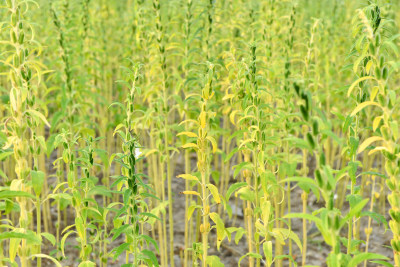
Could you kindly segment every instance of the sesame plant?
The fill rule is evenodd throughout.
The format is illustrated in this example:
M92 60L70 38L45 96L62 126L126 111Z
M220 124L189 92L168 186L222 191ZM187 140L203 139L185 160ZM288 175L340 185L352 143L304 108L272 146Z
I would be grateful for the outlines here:
M128 82L130 83L129 93L127 96L125 112L126 112L126 118L123 123L118 125L115 130L115 134L117 134L123 139L123 143L122 147L123 153L116 153L116 159L121 165L123 169L115 184L124 183L121 189L123 197L123 201L121 209L117 213L114 221L113 240L123 233L126 235L124 243L115 249L114 259L119 256L122 252L126 251L125 266L140 266L142 262L146 262L148 266L160 266L154 252L143 248L152 244L158 251L158 246L155 240L143 233L143 224L146 224L149 218L154 218L159 219L153 214L148 212L148 205L145 201L146 197L157 197L150 193L149 187L143 181L143 175L137 173L136 166L137 161L141 160L140 146L138 138L134 131L134 126L132 123L132 118L135 114L134 101L136 96L140 91L137 84L140 77L140 64L135 64L132 70L127 69ZM133 263L130 265L130 255L133 255Z

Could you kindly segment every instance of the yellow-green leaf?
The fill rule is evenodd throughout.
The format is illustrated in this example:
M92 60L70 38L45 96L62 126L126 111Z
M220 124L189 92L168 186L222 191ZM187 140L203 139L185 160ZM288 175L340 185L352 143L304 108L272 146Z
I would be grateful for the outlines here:
M281 228L279 229L284 236L291 239L296 243L300 250L301 252L302 250L302 244L299 238L296 233L295 233L292 231L288 229Z
M191 204L193 205L189 206L188 210L187 221L189 221L192 215L196 208L202 209L200 208L203 208L199 205L197 205Z
M367 101L365 102L364 102L360 104L355 108L351 114L351 116L353 116L363 109L364 108L371 105L377 106L381 108L382 108L378 103L371 101Z
M178 133L177 136L186 135L184 136L192 137L196 137L197 138L198 137L197 134L196 134L192 132L180 132L182 133Z
M381 137L377 136L372 136L374 137L367 138L360 146L358 150L358 153L361 153L363 151L370 145L374 142L378 141L382 141L385 140Z
M376 131L377 127L378 128L380 121L381 123L382 117L383 116L378 116L380 117L375 117L373 121L373 131Z
M152 149L150 150L145 153L145 157L147 157L154 153L158 152L158 150L156 149Z
M368 74L373 64L373 61L371 60L369 60L366 66L366 71Z
M364 76L366 77L362 77L357 80L350 86L348 90L347 94L348 98L355 87L356 86L362 81L372 79L377 80L374 77L370 76Z
M179 123L179 125L180 125L191 122L192 123L194 123L196 125L200 124L195 120L191 119L186 119L188 120L185 120Z
M183 144L182 148L194 148L198 149L198 148L197 144L192 143L188 143L184 145Z
M226 233L225 232L225 226L223 221L217 213L213 212L209 214L211 219L215 224L215 226L217 230L217 246L218 250L221 243L225 237Z
M43 254L34 254L28 257L31 258L45 258L50 260L56 265L54 266L61 267L63 266L54 258L50 256Z
M263 249L265 257L267 262L267 266L271 266L272 265L273 255L272 245L272 241L267 241L263 243Z
M43 114L35 110L30 109L25 112L30 114L30 115L40 119L41 120L49 127L51 127L49 123Z
M229 117L232 124L235 125L236 125L235 120L235 116L239 111L240 110L236 110L232 111Z
M124 125L124 124L121 123L117 125L114 130L113 136L115 136L115 135L118 131L120 129L125 126Z
M371 102L372 100L373 102L376 96L379 91L379 87L378 86L374 86L372 89L370 97Z
M369 151L368 155L371 155L376 152L381 151L386 151L390 152L386 147L380 146L379 147L375 147L375 148Z
M207 184L207 186L211 193L214 199L217 204L221 203L221 200L219 195L218 190L213 184Z
M16 90L17 89L13 88L10 91L10 102L13 109L15 112L17 109L17 103L15 94Z
M398 127L399 129L397 121L392 121L390 122L389 123L390 127L392 135L393 135L394 140L397 140L398 138L399 133L398 132Z
M182 174L177 176L178 178L182 178L186 180L197 181L198 181L198 178L197 177L190 174Z
M213 153L214 153L216 152L218 147L217 148L217 143L215 139L211 136L207 136L206 138L211 142L213 149Z
M203 130L206 126L206 113L207 112L203 111L200 113L199 119L200 121L200 125L202 129L203 127Z
M233 94L226 94L222 99L222 101L226 101L225 100L233 98L235 95Z
M195 191L184 191L180 193L183 193L181 194L190 195L195 195L200 196L200 193L199 193Z

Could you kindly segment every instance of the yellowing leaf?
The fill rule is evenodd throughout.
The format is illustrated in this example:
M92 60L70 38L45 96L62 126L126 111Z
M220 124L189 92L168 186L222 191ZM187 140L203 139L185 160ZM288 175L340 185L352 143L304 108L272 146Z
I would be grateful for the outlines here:
M190 195L195 195L200 196L200 193L199 193L195 191L184 191L180 193L183 193L181 194Z
M368 74L373 64L373 61L372 60L368 61L368 62L366 66L366 71Z
M199 205L197 205L191 204L193 205L189 206L188 210L188 214L187 221L189 221L192 215L196 208L202 209L200 208L203 208Z
M390 152L386 147L380 146L378 147L376 147L370 151L369 151L368 155L371 155L376 152L381 151L386 151Z
M185 96L185 100L193 96L200 97L201 97L201 95L197 93L190 93L192 94L188 94Z
M200 113L199 119L200 121L200 125L202 129L203 127L203 130L206 126L206 113L207 112L203 111Z
M150 150L145 153L145 157L147 157L154 153L158 152L158 150L156 149L152 149Z
M372 89L370 97L371 102L372 100L373 102L379 90L379 87L378 86L374 86Z
M263 243L263 249L265 257L267 262L267 266L271 266L272 264L273 258L272 241L267 241Z
M223 221L217 213L213 212L209 214L211 215L210 216L211 220L214 222L217 230L217 248L219 249L220 244L223 240L224 239L226 234L225 231L225 226Z
M196 134L192 132L180 132L182 133L178 133L177 136L186 135L184 136L192 137L196 137L197 138L198 137L197 134Z
M235 95L233 94L226 94L222 99L222 101L226 101L225 100L233 98Z
M229 115L230 120L233 125L236 125L235 120L235 115L240 111L238 110L233 110L235 111L231 112L230 117Z
M371 105L377 106L381 108L382 108L378 103L371 101L367 101L365 102L364 102L360 104L355 108L351 114L351 116L353 116L363 109L364 108Z
M362 77L357 80L350 86L348 90L347 94L348 98L355 87L356 86L362 81L372 79L377 80L374 77L370 76L364 76L366 77Z
M353 65L353 70L356 74L357 72L358 67L362 60L364 60L365 56L362 54L361 56L356 59Z
M182 178L186 180L197 181L198 181L198 178L197 177L190 174L182 174L177 176L178 178Z
M392 121L390 122L389 123L390 127L392 135L393 135L394 140L397 140L398 138L399 133L398 131L398 127L399 129L397 121Z
M121 123L117 125L114 130L113 136L115 136L115 135L118 131L120 128L124 127L124 125L125 124Z
M373 142L385 140L381 137L377 136L372 136L374 137L367 138L360 146L358 150L358 153L360 153L365 150L368 146L372 144Z
M219 195L218 190L213 184L207 184L207 186L211 193L213 197L213 198L217 204L221 203L221 200Z
M47 120L43 114L35 110L30 109L25 112L30 114L30 115L35 117L41 120L49 127L51 127Z
M183 144L182 148L194 148L198 149L198 148L197 144L192 143L188 143L184 145Z
M373 124L373 131L376 131L377 127L378 127L380 122L381 122L382 118L382 116L380 116L375 118L374 117Z
M218 147L217 148L217 143L215 139L213 137L209 136L205 137L211 142L213 149L213 153L214 153L216 152Z
M179 123L179 125L181 125L185 123L189 123L190 122L195 124L196 125L200 124L195 120L191 119L186 119L188 120L185 120Z
M302 244L298 236L292 231L288 229L282 228L277 228L273 229L276 230L280 232L285 238L285 239L288 238L292 239L297 245L299 248L301 252L302 250Z
M17 103L15 93L16 93L16 89L14 88L13 87L10 91L10 102L13 109L15 112L17 109Z
M242 141L239 147L240 148L244 146L245 145L250 142L254 142L256 140L252 139L247 139L243 141Z
M61 267L63 266L54 258L50 256L43 254L32 254L34 255L30 255L29 258L45 258L50 260L56 265L54 266Z

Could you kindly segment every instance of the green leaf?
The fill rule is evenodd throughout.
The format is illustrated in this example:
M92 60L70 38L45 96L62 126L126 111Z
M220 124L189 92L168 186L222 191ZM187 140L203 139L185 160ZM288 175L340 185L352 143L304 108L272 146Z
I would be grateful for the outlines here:
M5 190L0 192L0 199L6 198L23 197L35 198L35 196L29 193L21 191L17 191Z
M243 162L233 167L235 168L234 172L234 177L236 177L242 169L250 169L252 168L252 164L249 162Z
M264 254L266 259L267 267L271 266L273 261L273 257L272 242L270 241L265 241L263 244L263 248Z
M187 219L189 221L195 209L197 208L201 209L203 207L199 205L197 205L191 204L193 205L189 206L188 210Z
M364 261L374 259L378 259L387 260L388 258L382 255L374 253L369 253L363 252L353 257L353 258L347 265L347 267L356 267L356 266Z
M124 243L122 244L116 248L112 250L115 252L113 259L116 260L119 256L120 255L125 251L129 249L130 244L128 243Z
M297 245L299 248L301 252L302 250L302 244L298 236L292 231L288 229L282 228L274 228L274 231L278 231L282 234L284 238L289 238L293 240Z
M229 199L233 193L234 192L240 188L247 186L247 183L245 182L237 182L239 183L232 184L227 191L225 197L226 200L229 201Z
M206 261L207 265L211 267L224 267L224 265L220 260L218 256L213 255L211 256L207 256Z
M2 152L0 155L0 161L4 160L5 159L9 156L13 154L15 152L11 151L7 151L9 152Z
M55 236L49 233L41 233L41 236L45 237L49 242L50 240L50 243L54 246L56 242L56 238L54 237Z
M78 266L79 267L95 267L96 265L96 264L90 261L83 261L85 262L81 262Z
M237 245L244 234L245 234L246 230L242 228L240 228L236 231L235 238L235 242Z
M367 203L368 203L369 199L365 199L361 201L356 205L355 204L354 208L351 208L349 213L342 219L341 219L340 223L340 227L341 227L349 220L361 212L361 211Z
M370 217L377 222L383 224L385 228L385 232L389 228L388 223L385 218L386 217L381 214L379 214L375 212L369 211L363 211L362 213L361 211L361 216L366 216Z
M140 212L140 216L143 216L155 219L161 221L161 219L155 215L151 213L146 212L142 212L141 214Z
M40 244L41 242L39 238L32 232L25 233L13 232L3 232L5 233L0 233L0 240L7 239L25 239L30 242L36 244Z
M96 195L100 195L110 197L112 196L111 191L109 190L104 186L95 186L88 191L87 195L89 196Z
M130 229L131 225L127 224L126 224L122 225L122 226L118 228L115 228L111 231L115 233L114 234L112 238L112 242L113 241L121 235L121 234L126 232L129 227Z
M75 227L79 236L79 237L83 239L85 235L86 230L84 226L83 218L81 217L76 217L75 220Z
M258 259L262 259L262 256L260 254L256 253L255 253L250 252L246 254L240 258L238 262L238 266L240 267L240 263L244 258L249 257L255 258Z
M322 224L322 220L319 218L313 215L305 213L290 213L285 215L284 218L298 218L307 219L307 220L315 222L317 224Z
M317 185L314 179L313 179L306 177L289 177L291 178L287 178L279 181L279 183L294 182L298 182L307 183L313 185Z
M44 172L40 171L37 171L31 170L32 185L35 193L38 197L40 195L42 190L45 178L45 176Z
M377 261L371 261L369 262L378 264L388 267L393 267L395 266L391 264L391 263L379 260L375 260Z
M145 249L141 251L141 253L148 257L151 261L154 264L152 265L157 267L159 266L157 258L154 253L155 252Z
M141 238L147 241L147 243L149 243L153 244L153 245L158 253L159 249L157 242L154 239L147 235L140 235L139 238Z

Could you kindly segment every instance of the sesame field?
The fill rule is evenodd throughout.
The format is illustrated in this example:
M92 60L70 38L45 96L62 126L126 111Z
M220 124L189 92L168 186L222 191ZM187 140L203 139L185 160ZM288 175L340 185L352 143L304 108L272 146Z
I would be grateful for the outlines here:
M400 0L0 0L0 267L236 267L400 267L400 100L397 96L400 86Z

